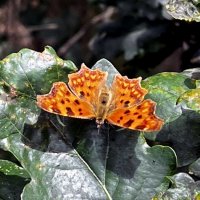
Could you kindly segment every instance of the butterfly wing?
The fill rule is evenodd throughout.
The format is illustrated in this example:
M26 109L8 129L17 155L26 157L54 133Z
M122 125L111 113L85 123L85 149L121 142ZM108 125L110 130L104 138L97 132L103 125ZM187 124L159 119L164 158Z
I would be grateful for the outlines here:
M58 114L64 116L68 116L78 118L91 118L95 117L92 105L91 105L87 102L75 96L69 89L67 85L63 82L58 82L54 83L52 88L49 94L43 95L37 95L37 105L44 110L51 113Z
M107 72L104 72L97 69L96 70L92 70L88 68L83 64L82 63L81 70L80 68L79 72L75 73L69 75L69 86L70 88L76 96L83 99L88 102L96 108L97 106L98 99L100 90L105 84L107 77Z
M156 103L150 100L144 100L143 102L135 106L129 107L125 107L117 109L114 110L110 112L106 119L112 124L126 128L142 131L156 131L160 130L163 124L163 120L162 120L155 115L155 111Z
M68 116L78 118L92 118L96 117L95 113L97 99L99 95L98 95L101 87L105 82L107 77L107 73L97 70L91 70L82 63L81 69L77 72L69 75L69 88L65 83L61 82L54 83L52 88L49 94L43 95L37 95L37 103L39 107L49 112L65 116Z
M141 77L134 79L128 79L126 76L116 75L112 85L113 100L112 103L112 109L130 107L139 103L143 101L144 97L147 93L147 90L141 87L140 83L141 81Z

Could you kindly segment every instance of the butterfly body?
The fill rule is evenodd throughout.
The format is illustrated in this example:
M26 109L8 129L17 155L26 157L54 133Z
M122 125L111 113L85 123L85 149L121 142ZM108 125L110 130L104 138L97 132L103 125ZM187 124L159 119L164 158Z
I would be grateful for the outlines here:
M96 117L94 118L96 118L96 122L99 128L102 124L103 124L108 114L109 110L111 106L112 98L112 94L108 88L109 87L105 86L100 89L100 90L98 98L98 101L96 105L96 114L95 112Z
M99 127L103 124L105 120L112 124L122 127L134 130L147 131L153 131L160 130L164 121L155 115L155 111L156 103L148 99L144 100L144 97L148 91L140 86L141 78L129 79L126 76L116 75L111 86L108 88L106 84L108 73L100 70L91 70L83 64L78 72L69 75L69 80L68 84L61 82L55 82L49 94L41 95L37 95L37 105L41 108L46 111L64 116L86 119L96 119L97 127Z

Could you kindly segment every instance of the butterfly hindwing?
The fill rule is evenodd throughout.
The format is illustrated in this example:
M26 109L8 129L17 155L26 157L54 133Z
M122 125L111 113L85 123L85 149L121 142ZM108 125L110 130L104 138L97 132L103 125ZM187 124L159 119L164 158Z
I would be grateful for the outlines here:
M109 114L108 115L106 119L107 119L109 123L122 127L141 131L156 131L160 130L160 129L163 124L163 120L162 120L155 115L155 107L156 103L150 100L144 100L143 102L135 106L123 108L121 108L114 110Z

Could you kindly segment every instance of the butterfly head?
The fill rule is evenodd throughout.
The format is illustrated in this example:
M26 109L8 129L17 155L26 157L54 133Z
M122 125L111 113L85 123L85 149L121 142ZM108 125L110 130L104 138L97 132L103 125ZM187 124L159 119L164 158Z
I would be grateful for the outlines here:
M102 127L101 126L104 124L104 119L100 118L97 118L96 121L97 127L98 129Z

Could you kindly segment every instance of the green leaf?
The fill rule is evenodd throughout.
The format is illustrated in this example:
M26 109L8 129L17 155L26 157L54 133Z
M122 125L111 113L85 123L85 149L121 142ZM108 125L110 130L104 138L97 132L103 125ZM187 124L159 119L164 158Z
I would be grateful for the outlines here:
M67 80L67 75L70 71L74 71L77 69L71 61L67 61L63 60L57 56L55 51L51 47L47 46L43 52L41 53L28 49L21 49L18 53L14 53L8 56L0 62L0 82L3 87L5 83L9 88L14 88L16 92L23 95L27 95L31 97L35 97L39 93L44 93L48 92L51 87L52 83L58 81Z
M175 120L182 114L181 107L177 105L177 100L181 94L182 94L188 90L196 87L194 82L186 76L182 74L171 72L165 72L153 76L146 79L142 82L142 86L146 88L148 91L146 98L149 98L157 102L157 113L161 118L165 120L166 123L171 122Z
M167 0L165 6L170 15L177 19L189 21L195 21L199 22L200 20L200 14L198 6L199 2L196 0L192 1L186 0L179 0L173 1L175 0Z
M200 181L195 182L188 174L184 173L180 173L168 178L170 179L172 183L172 187L170 188L163 194L160 193L157 197L158 200L169 200L167 199L174 200L188 200L195 199L200 192Z
M29 98L25 97L20 97L18 98L10 101L2 100L0 102L0 139L4 138L14 133L17 133L22 134L22 131L25 123L29 124L33 124L37 122L38 116L40 112L39 108L36 106L35 101Z
M200 68L190 68L192 69L187 69L182 72L181 73L187 76L192 79L199 80L200 78Z
M102 71L108 72L107 85L110 86L111 86L115 75L118 74L119 74L119 73L113 65L106 59L100 59L100 60L96 62L94 66L93 65L92 69L98 69Z
M193 162L198 158L200 157L200 152L196 150L198 149L197 148L200 144L200 114L194 111L190 110L184 110L183 108L182 114L178 119L168 124L156 135L156 139L154 139L158 142L167 144L171 146L175 151L177 155L178 161L178 166L185 166L192 163ZM146 134L147 137L150 138L151 134Z
M168 182L164 177L173 172L176 164L176 158L171 148L160 146L149 147L143 138L133 131L117 131L113 129L109 130L103 130L98 134L94 128L89 130L83 129L79 135L83 135L83 139L78 143L77 149L79 153L87 162L99 178L106 186L113 199L148 199L159 191L165 190L168 186ZM107 138L106 135L110 135Z
M189 172L190 174L194 174L195 176L200 177L200 158L198 159L189 166Z
M186 93L193 90L190 89L196 88L195 83L193 80L182 74L166 72L155 75L144 80L142 85L149 91L147 98L149 98L157 102L157 107L156 112L161 118L165 120L165 126L159 132L153 133L146 133L145 137L151 140L154 140L161 143L169 144L175 151L177 155L178 159L178 166L184 166L191 163L199 157L200 153L196 152L196 146L200 145L200 134L199 136L200 128L200 114L192 110L184 109L183 105L178 102L183 94L188 94Z
M200 88L195 89L189 90L184 93L179 97L178 102L179 103L186 109L190 109L195 111L199 111L200 113Z
M44 51L41 53L28 49L23 49L17 53L12 54L7 57L0 62L0 84L1 88L0 99L0 139L8 136L16 132L21 133L21 130L23 130L24 124L32 124L36 123L40 110L36 105L35 100L36 94L48 92L51 87L53 82L62 80L67 81L67 74L71 71L76 70L76 68L72 62L63 60L58 57L55 52L51 47L46 47Z
M41 69L40 74L33 69L34 73L28 71L16 80L9 78L5 81L6 76L4 76L2 85L4 92L8 88L8 94L12 93L12 87L16 90L18 95L7 102L3 100L2 113L0 116L2 123L2 140L0 140L0 145L3 149L12 153L31 177L30 183L25 186L22 195L22 200L43 199L121 199L131 200L134 199L140 200L149 199L159 193L167 190L170 181L165 177L173 175L176 168L176 156L173 150L169 147L165 147L160 145L149 147L142 136L137 131L117 130L115 126L109 129L105 126L98 130L94 121L90 121L77 119L61 118L58 122L53 115L42 115L39 119L38 123L34 124L37 119L38 111L33 98L36 92L42 93L51 87L52 76L55 75L58 80L59 77L57 71L46 70L49 66L48 62L43 69ZM152 92L157 91L157 83L160 79L160 90L163 95L163 102L170 94L174 99L170 103L176 106L175 101L180 95L189 89L189 86L193 87L193 83L185 75L171 74L173 75L165 74L167 79L163 79L164 75L157 76L157 80L149 79L150 83L148 86ZM110 62L102 58L94 67L109 71L108 85L112 82L113 78L117 71ZM41 81L46 74L48 80L40 89L33 77L36 76L36 80ZM177 119L172 116L173 109L169 109L167 117L169 122ZM29 82L33 90L29 91L24 82L24 77L28 77ZM174 86L167 83L168 79L178 87L177 91L169 92ZM160 104L160 109L166 109L166 104ZM29 124L24 129L24 123ZM177 116L182 113L181 108ZM13 77L10 72L8 77ZM4 123L9 123L4 128ZM20 140L21 135L24 143ZM33 113L32 118L29 113ZM14 121L12 115L15 114ZM23 139L28 137L28 141ZM11 127L8 131L8 126ZM7 83L9 79L11 82Z
M53 153L43 152L32 149L21 142L19 135L15 134L6 139L1 140L0 144L2 148L11 152L20 162L23 167L30 175L32 180L25 188L22 195L23 199L27 200L32 199L76 199L80 198L91 199L133 199L137 198L139 200L147 199L157 193L167 189L169 182L165 177L173 174L176 166L176 158L173 150L169 147L157 146L149 147L143 138L136 133L120 131L109 131L110 138L107 138L104 132L98 134L96 128L94 129L90 126L82 126L82 130L78 133L82 135L77 144L77 151L68 145L68 151L64 153Z
M27 172L25 170L14 163L7 160L0 160L0 172L4 173L6 175L11 175L15 176L13 175L19 176L25 178L29 178L29 176Z

